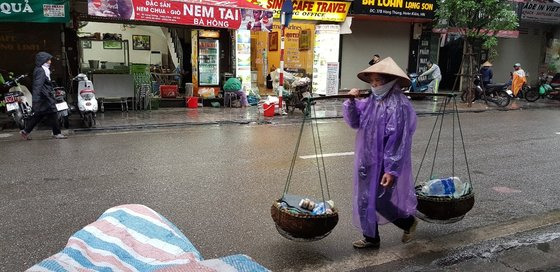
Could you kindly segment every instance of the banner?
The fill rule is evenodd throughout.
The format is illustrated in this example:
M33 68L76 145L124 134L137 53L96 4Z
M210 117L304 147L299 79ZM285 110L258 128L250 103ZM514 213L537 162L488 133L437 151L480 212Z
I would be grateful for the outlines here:
M491 30L481 29L480 32L481 35L494 36L498 37L499 38L518 38L519 36L519 31L515 30L501 30L497 31L495 30ZM431 32L442 34L456 34L463 35L466 33L466 29L458 28L434 28Z
M414 18L431 19L435 19L436 0L357 0L353 2L352 14L376 15L396 17L405 17Z
M45 0L41 1L33 0L0 0L0 22L27 22L50 23L65 23L69 21L69 5L68 0Z
M231 6L210 5L214 1L194 2L182 2L162 0L127 0L123 1L111 0L88 0L88 14L93 16L110 17L131 20L148 21L152 22L210 27L234 29L238 29L241 22L241 14L239 9Z
M521 20L530 22L534 22L552 24L560 24L560 4L556 3L546 3L530 2L526 2L523 7L521 16Z
M303 1L293 0L293 13L292 20L312 20L321 21L342 22L345 20L350 7L351 2L324 1L320 0L311 0ZM274 18L280 18L280 11L284 0L247 0L247 1L260 6L269 10L273 10L274 14Z
M272 32L273 20L273 11L249 10L241 9L241 15L242 21L239 30L263 31L268 32Z
M313 66L313 78L312 83L313 93L327 95L336 94L338 91L338 82L334 88L335 83L330 80L334 77L334 70L336 69L338 74L338 65L335 69L333 63L338 63L339 57L340 25L325 25L317 25L315 29L315 36Z

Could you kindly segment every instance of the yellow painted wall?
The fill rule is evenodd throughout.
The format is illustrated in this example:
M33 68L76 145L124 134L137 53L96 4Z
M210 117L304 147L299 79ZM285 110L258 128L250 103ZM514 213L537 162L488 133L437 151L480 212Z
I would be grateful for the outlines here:
M284 57L285 63L285 68L301 68L305 69L307 74L312 74L313 66L313 51L315 35L315 24L312 22L307 23L297 22L292 22L285 32L286 36L285 41L285 53ZM268 50L268 32L251 32L251 69L258 72L258 85L261 93L266 93L265 84L263 73L263 49L268 51L268 68L264 75L268 73L273 66L279 69L280 65L280 37L281 33L279 22L274 22L273 31L278 33L278 51L269 51ZM310 30L311 34L310 39L310 45L308 50L302 51L299 50L299 35L301 30Z

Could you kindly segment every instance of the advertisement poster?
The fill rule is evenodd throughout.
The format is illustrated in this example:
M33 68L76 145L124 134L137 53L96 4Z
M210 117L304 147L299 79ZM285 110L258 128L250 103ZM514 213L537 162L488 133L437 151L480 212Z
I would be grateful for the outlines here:
M191 2L186 2L155 0L88 0L88 14L92 16L109 17L113 17L123 19L155 22L162 23L177 24L219 28L238 29L241 23L241 14L239 9L234 7L219 6L211 5L217 1Z
M345 21L348 12L351 4L351 2L337 1L328 1L310 0L304 1L292 0L293 6L293 13L292 20L311 20L322 21L341 22ZM247 1L265 8L274 12L274 18L280 18L280 11L284 0L247 0Z
M390 1L368 0L353 1L353 14L376 15L398 17L408 17L415 18L434 19L435 17L435 13L437 0L412 0Z
M524 21L543 23L552 24L560 24L560 4L552 2L550 3L526 2L523 7L521 18Z
M242 86L247 90L251 90L251 35L250 30L238 30L236 34L236 77L241 78L242 82Z
M239 29L244 30L259 31L270 32L272 31L273 21L273 11L247 10L243 9L241 12L241 16L242 20L241 25Z
M42 1L30 0L0 0L0 22L27 22L50 23L65 23L69 21L69 5L68 0L46 0Z
M326 95L335 91L338 92L338 82L337 85L336 90L329 90L329 63L338 63L339 57L339 51L340 29L340 25L317 25L315 31L315 40L313 64L313 76L312 85L314 93ZM331 64L331 69L335 68Z
M336 95L338 94L339 86L339 63L337 62L331 62L327 63L327 78L326 91L326 95Z

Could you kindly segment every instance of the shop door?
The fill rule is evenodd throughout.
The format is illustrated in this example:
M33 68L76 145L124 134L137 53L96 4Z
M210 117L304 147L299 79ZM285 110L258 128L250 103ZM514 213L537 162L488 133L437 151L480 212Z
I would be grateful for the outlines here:
M462 60L463 44L463 38L459 38L448 42L445 46L440 49L440 55L438 64L442 73L443 78L440 84L440 89L452 90L456 77L455 75L459 73Z

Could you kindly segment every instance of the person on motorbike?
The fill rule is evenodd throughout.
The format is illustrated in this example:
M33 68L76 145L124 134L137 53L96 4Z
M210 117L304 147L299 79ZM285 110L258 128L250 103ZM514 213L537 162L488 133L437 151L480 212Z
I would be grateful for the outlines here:
M428 61L427 64L428 70L421 74L419 77L429 76L430 83L428 85L428 93L437 93L438 91L440 81L441 83L442 76L441 71L438 65L434 64L432 61Z
M493 74L492 67L491 69L492 65L489 61L486 61L486 62L482 64L482 68L480 69L481 79L483 83L484 88L485 87L492 82Z
M512 74L512 83L511 87L512 87L513 96L517 98L519 93L525 84L527 83L525 71L521 68L521 64L517 62L514 66L514 70Z
M32 98L32 108L33 114L29 120L25 124L25 129L21 130L20 133L23 139L30 140L29 134L30 134L35 126L45 117L50 120L52 128L53 138L58 139L66 139L67 137L61 133L60 127L57 116L56 102L54 96L54 91L50 76L51 74L50 68L52 56L48 53L44 52L38 52L35 58L35 62L36 66L33 73Z

